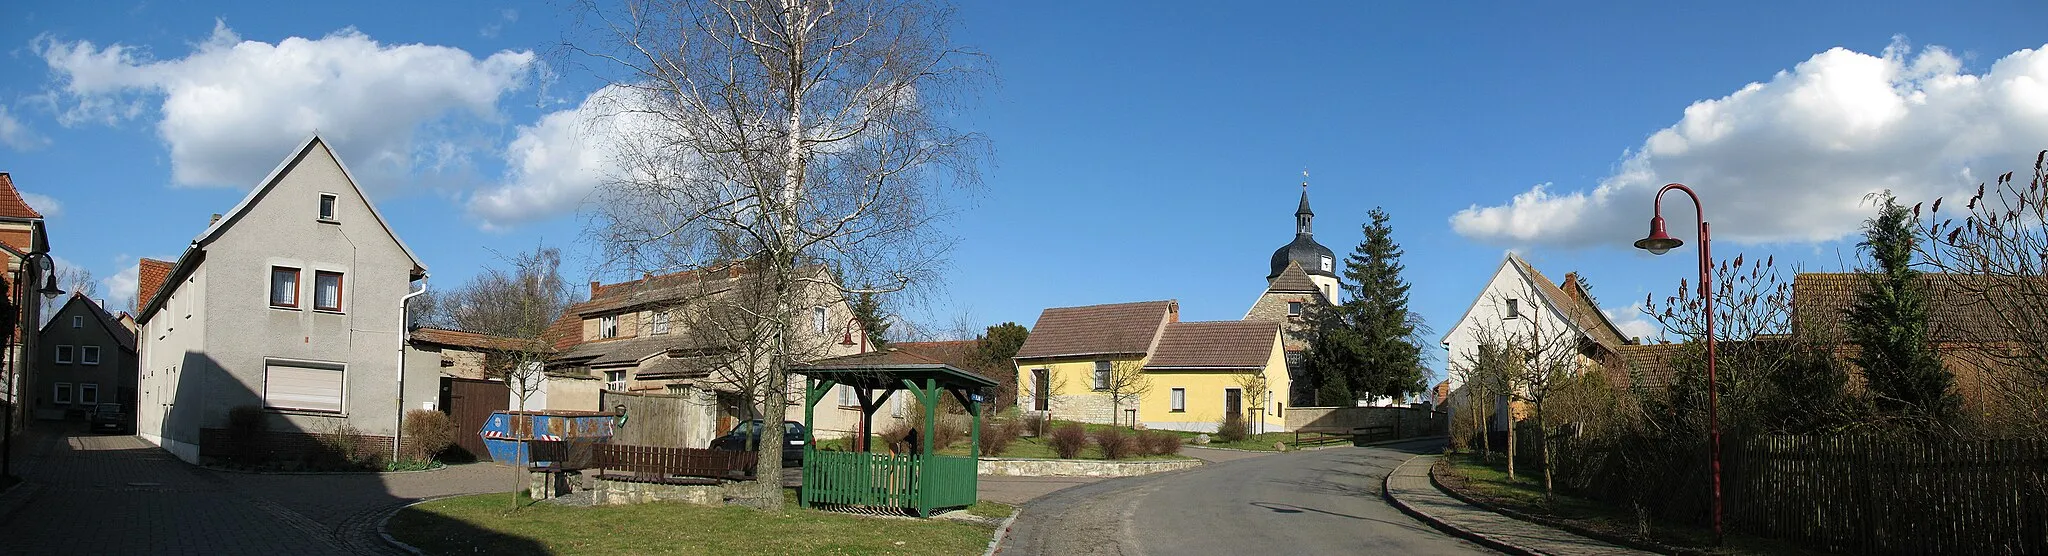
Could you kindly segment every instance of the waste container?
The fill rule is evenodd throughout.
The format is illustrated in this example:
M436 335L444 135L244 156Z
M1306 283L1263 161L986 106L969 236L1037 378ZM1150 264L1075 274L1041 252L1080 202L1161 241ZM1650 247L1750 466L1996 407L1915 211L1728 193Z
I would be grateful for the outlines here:
M479 433L494 460L508 465L525 465L539 467L579 468L589 460L589 453L595 444L608 441L613 435L616 413L581 411L544 410L540 411L496 411L486 422Z

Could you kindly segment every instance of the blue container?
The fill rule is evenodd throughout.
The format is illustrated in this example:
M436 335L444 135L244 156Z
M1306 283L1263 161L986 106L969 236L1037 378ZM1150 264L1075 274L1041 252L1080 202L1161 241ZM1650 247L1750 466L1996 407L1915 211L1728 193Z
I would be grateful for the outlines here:
M479 432L493 460L508 465L552 466L555 461L530 461L534 446L541 443L576 445L588 445L607 441L612 437L617 414L604 412L546 410L542 411L498 411L493 413Z

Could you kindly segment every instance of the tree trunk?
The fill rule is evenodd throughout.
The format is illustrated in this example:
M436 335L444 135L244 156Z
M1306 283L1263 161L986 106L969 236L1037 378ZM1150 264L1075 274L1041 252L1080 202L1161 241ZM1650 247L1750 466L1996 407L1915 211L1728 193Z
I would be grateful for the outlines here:
M1506 435L1507 477L1512 482L1517 478L1516 467L1517 448L1516 425L1513 415L1512 400L1510 399L1506 405L1506 410L1503 414L1506 427Z
M1472 411L1475 424L1475 429L1480 437L1480 446L1483 459L1489 463L1494 459L1490 444L1490 430L1489 421L1486 417L1487 411L1480 406L1478 401L1483 395L1483 391L1475 386L1468 391L1468 404Z
M1543 476L1545 497L1547 502L1554 493L1553 486L1554 464L1552 457L1552 451L1550 435L1548 429L1543 404L1539 401L1536 405L1536 419L1538 426L1540 448L1543 467Z

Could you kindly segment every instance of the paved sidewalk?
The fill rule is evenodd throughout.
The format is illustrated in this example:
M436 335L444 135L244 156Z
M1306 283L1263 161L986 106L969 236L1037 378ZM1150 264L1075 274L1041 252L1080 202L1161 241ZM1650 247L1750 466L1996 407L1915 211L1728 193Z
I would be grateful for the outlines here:
M1571 555L1640 555L1652 553L1619 546L1533 523L1512 518L1468 504L1437 489L1429 477L1429 469L1441 456L1422 455L1414 457L1398 467L1388 476L1385 487L1386 496L1396 507L1438 528L1512 554Z

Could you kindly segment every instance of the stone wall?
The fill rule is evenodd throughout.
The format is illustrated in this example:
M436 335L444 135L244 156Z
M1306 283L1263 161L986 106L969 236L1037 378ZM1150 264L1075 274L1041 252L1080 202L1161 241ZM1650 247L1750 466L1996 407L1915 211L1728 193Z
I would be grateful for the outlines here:
M1202 461L1193 459L1136 461L1075 460L1018 458L981 458L978 463L978 474L985 476L1067 476L1090 477L1127 477L1187 469L1202 465Z
M1399 438L1447 434L1448 413L1424 407L1294 407L1287 410L1287 424L1290 430L1345 433L1355 428L1376 427L1395 427Z
M727 482L711 485L675 485L609 480L583 474L534 472L530 474L528 493L536 499L547 497L558 498L588 490L590 503L596 505L621 505L657 502L677 502L710 506L724 506Z

